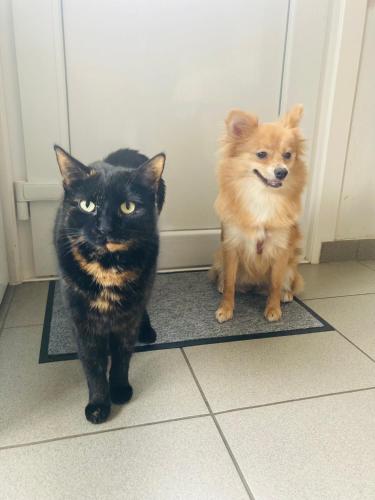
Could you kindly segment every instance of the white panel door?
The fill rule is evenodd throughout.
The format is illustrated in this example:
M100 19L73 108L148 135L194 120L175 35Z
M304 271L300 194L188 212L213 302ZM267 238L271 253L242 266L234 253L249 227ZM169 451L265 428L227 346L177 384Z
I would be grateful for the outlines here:
M357 88L356 97L353 111L351 129L346 162L344 180L341 196L338 222L336 232L336 239L362 239L375 237L375 182L374 171L375 141L375 123L374 119L375 107L375 71L374 58L375 36L375 0L368 2L367 16Z
M217 187L215 177L216 152L226 113L233 107L256 110L265 120L274 119L278 115L288 12L288 0L234 0L230 2L211 0L139 0L135 2L110 0L63 0L60 5L56 0L36 0L32 5L20 0L15 0L15 26L24 119L28 132L26 140L28 180L34 182L57 182L58 172L50 148L52 142L70 143L71 153L85 162L94 161L121 147L133 147L148 155L163 151L167 153L165 176L167 187L167 199L161 222L162 242L160 267L183 267L209 264L219 236L218 223L213 208ZM32 230L36 273L40 275L53 274L55 269L51 236L55 203L51 201L34 201L31 205ZM64 111L60 108L67 102L69 141L64 132ZM65 89L61 88L61 56L65 61ZM39 155L39 140L44 142L44 151ZM58 37L63 27L63 47ZM34 97L40 84L44 90ZM48 29L42 28L50 17ZM30 124L39 117L35 128Z
M272 120L297 100L306 104L306 117L303 126L310 137L314 130L327 20L329 13L329 0L289 2L285 0L136 0L32 0L12 0L28 182L40 184L54 184L61 182L51 146L56 141L84 162L94 161L121 147L132 147L148 155L163 151L167 153L166 179L168 196L161 220L161 245L160 268L201 266L209 264L219 236L219 225L213 209L217 188L215 177L218 143L228 109L237 107L256 112L265 120ZM38 276L56 274L56 265L51 237L56 203L46 186L46 197L33 200L30 205L35 271Z
M229 2L213 0L139 0L135 2L111 0L64 0L64 24L71 145L72 153L85 161L95 160L120 147L130 146L152 156L162 150L167 152L166 180L168 193L161 225L161 230L209 229L219 226L212 206L216 194L215 169L215 153L225 114L233 107L256 110L265 119L275 118L278 113L288 4L286 0L233 0Z

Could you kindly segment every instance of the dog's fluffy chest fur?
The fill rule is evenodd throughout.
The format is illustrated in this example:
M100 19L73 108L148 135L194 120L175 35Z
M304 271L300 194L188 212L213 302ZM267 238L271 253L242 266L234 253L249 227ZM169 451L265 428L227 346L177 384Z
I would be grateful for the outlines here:
M238 250L242 258L240 260L250 261L259 260L269 260L275 257L280 250L288 247L290 228L283 228L270 230L263 226L255 227L250 231L245 232L239 227L235 225L225 226L225 241L229 244L235 246Z
M270 191L270 188L265 188L259 183L245 183L241 185L238 198L239 202L238 207L242 213L238 213L238 224L234 216L231 221L225 225L225 240L229 243L239 248L246 259L257 257L262 257L266 259L274 257L278 250L287 248L290 231L290 228L294 221L290 217L286 210L282 197Z
M245 216L248 215L248 219L252 220L252 225L257 227L268 225L278 217L280 212L282 209L280 197L271 191L272 188L266 188L258 182L244 182L239 191L239 197L241 201L241 206Z
M235 299L234 294L236 288L244 291L254 286L266 286L270 289L264 316L270 321L278 321L281 316L280 300L290 301L302 286L302 279L297 270L299 252L300 234L297 221L301 210L301 194L306 180L306 172L303 160L303 140L298 127L302 112L302 106L298 105L276 123L263 123L254 115L238 110L232 110L228 115L218 171L219 194L214 205L222 224L222 243L211 270L211 277L217 281L218 290L223 292L223 298L216 312L216 318L221 323L233 317Z

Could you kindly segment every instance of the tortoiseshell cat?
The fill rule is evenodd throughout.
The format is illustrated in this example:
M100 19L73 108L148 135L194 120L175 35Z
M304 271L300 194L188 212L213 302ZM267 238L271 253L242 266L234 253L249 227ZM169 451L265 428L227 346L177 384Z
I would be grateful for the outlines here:
M146 309L155 274L159 243L157 220L164 202L165 186L162 176L166 155L160 154L150 159L134 150L124 149L111 154L105 159L87 166L72 157L60 147L54 146L63 180L64 197L57 213L54 238L59 264L64 298L73 320L79 356L86 374L89 391L89 402L85 409L86 418L93 423L105 422L110 412L110 403L123 404L132 397L132 389L128 380L129 363L136 341L150 343L156 341L156 335L151 325ZM107 376L108 352L112 356L108 383Z

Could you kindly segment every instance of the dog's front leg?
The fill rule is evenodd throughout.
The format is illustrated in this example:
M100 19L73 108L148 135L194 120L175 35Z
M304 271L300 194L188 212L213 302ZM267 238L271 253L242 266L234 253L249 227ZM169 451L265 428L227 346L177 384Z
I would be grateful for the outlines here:
M216 312L216 320L221 323L233 318L235 288L238 265L238 256L236 250L223 244L223 264L224 284L223 297L219 307Z
M278 321L281 317L282 314L280 305L282 288L287 270L288 267L289 253L286 249L274 262L271 267L270 286L268 299L264 315L268 321Z

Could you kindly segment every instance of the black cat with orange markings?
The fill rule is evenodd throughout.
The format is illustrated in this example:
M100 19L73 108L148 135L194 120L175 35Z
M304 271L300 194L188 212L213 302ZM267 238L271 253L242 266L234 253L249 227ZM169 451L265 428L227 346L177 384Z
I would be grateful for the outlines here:
M165 154L160 154L150 159L134 150L124 149L111 154L103 161L96 162L87 166L72 157L60 147L54 146L63 180L64 196L58 211L55 226L55 243L59 264L64 298L73 321L79 356L86 374L89 391L89 402L85 409L86 418L93 423L102 423L110 416L110 403L123 404L131 398L132 390L128 378L129 362L137 340L146 343L154 342L157 336L151 325L146 309L155 274L159 243L157 220L164 202L165 184L161 177L165 161ZM108 353L112 356L108 382L107 376Z

